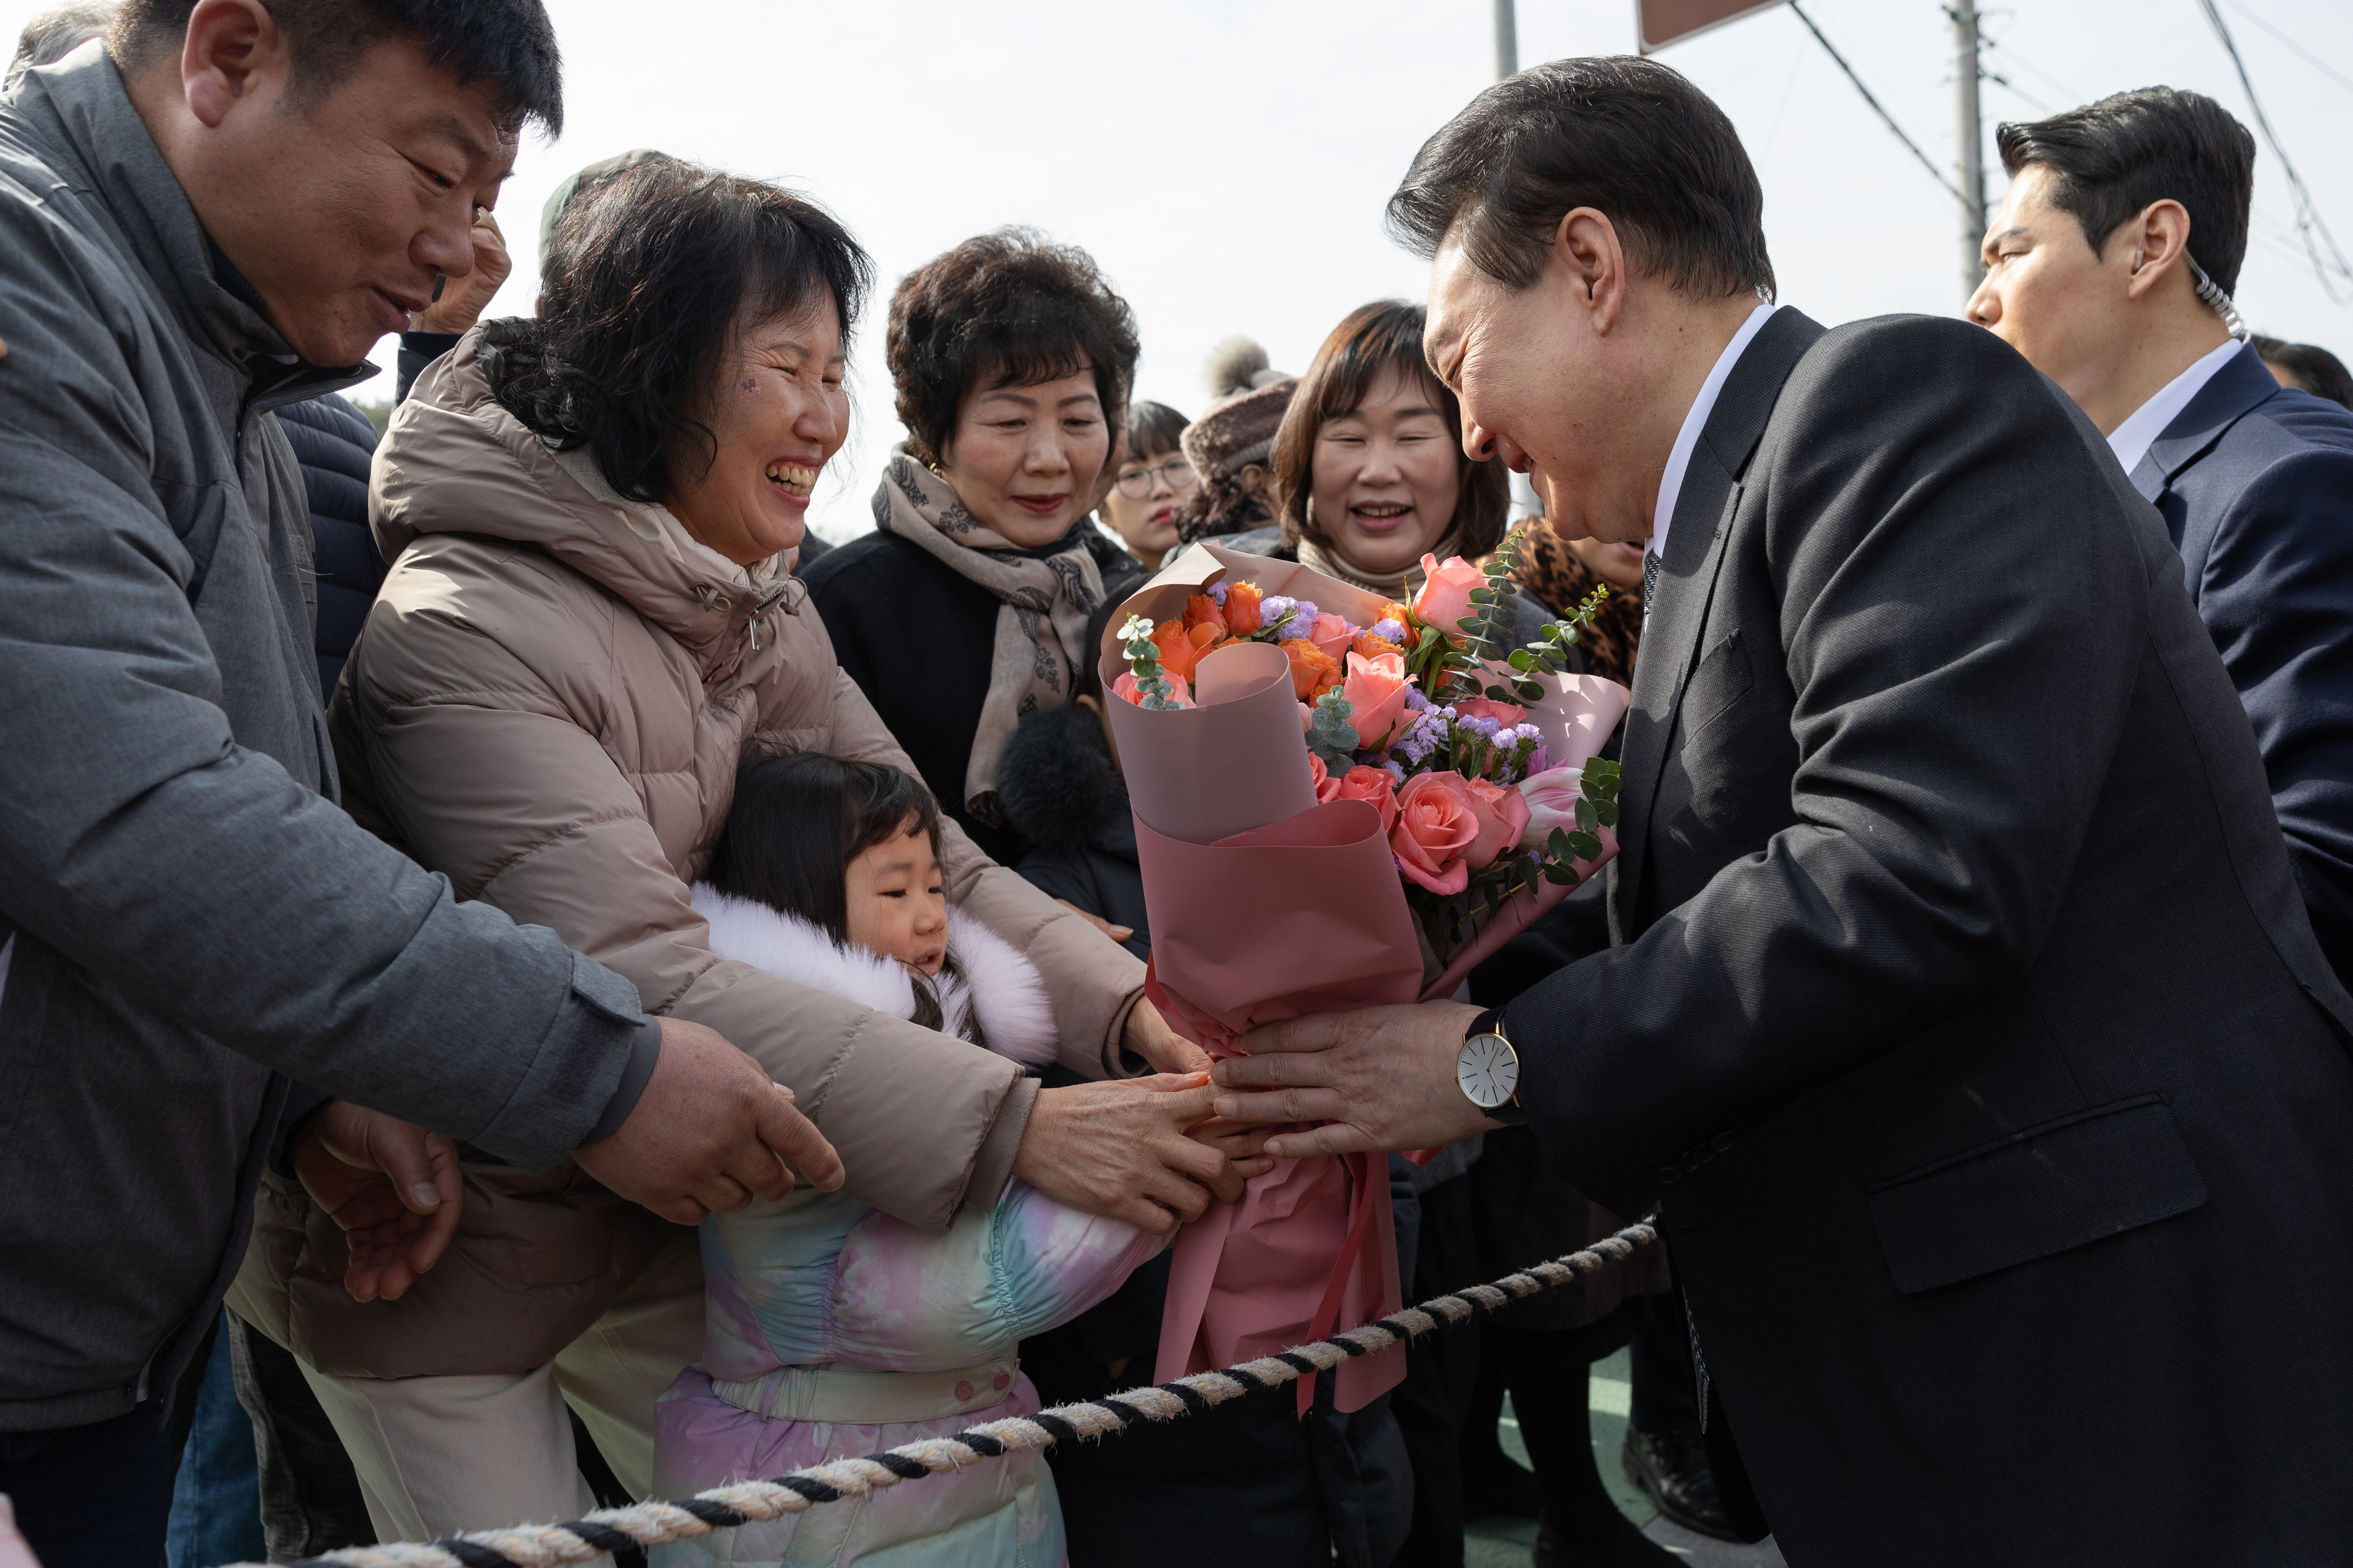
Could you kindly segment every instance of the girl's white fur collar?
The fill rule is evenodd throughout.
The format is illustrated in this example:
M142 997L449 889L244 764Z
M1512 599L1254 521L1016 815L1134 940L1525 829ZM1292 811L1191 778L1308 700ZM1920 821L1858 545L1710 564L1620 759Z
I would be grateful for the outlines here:
M912 1019L915 1006L913 982L907 966L860 948L838 943L811 922L754 900L735 898L700 882L691 889L692 908L709 922L709 949L721 958L737 961L902 1019ZM1042 979L1028 959L974 919L953 906L948 910L948 952L964 973L934 981L944 1018L941 1031L968 1040L976 1014L988 1048L1027 1067L1046 1067L1057 1058L1057 1030Z

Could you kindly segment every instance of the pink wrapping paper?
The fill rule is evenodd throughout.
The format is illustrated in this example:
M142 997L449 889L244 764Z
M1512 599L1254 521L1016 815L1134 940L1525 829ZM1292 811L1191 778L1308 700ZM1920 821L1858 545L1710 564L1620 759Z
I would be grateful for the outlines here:
M1288 1017L1451 995L1472 968L1570 889L1553 884L1514 896L1435 976L1426 973L1419 937L1374 807L1355 799L1316 805L1286 657L1269 644L1241 644L1212 651L1197 667L1193 709L1151 711L1121 700L1106 705L1133 805L1154 943L1147 991L1173 1026L1216 1055L1234 1054L1248 1029ZM1403 1304L1384 1157L1353 1155L1285 1161L1182 1230L1176 1244L1155 1376L1161 1382L1261 1356L1398 1310ZM1387 601L1302 566L1198 543L1183 552L1115 615L1102 654L1105 688L1126 669L1116 630L1131 614L1159 621L1181 617L1186 599L1219 577L1303 598L1366 626ZM1556 695L1529 709L1555 763L1580 764L1605 742L1627 702L1624 689L1583 676L1550 677ZM1335 1372L1337 1409L1356 1411L1402 1379L1405 1357L1401 1347L1343 1363ZM1297 1399L1304 1415L1313 1383L1302 1380Z

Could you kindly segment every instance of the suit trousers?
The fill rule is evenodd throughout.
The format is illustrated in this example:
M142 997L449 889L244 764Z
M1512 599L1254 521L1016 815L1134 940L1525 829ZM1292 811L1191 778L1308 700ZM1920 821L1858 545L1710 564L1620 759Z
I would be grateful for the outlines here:
M378 1540L429 1541L468 1530L575 1520L598 1506L581 1472L566 1406L576 1411L622 1487L642 1501L652 1489L654 1402L684 1368L702 1356L705 1309L701 1262L694 1234L674 1237L594 1325L548 1363L521 1373L374 1379L303 1371L352 1458Z

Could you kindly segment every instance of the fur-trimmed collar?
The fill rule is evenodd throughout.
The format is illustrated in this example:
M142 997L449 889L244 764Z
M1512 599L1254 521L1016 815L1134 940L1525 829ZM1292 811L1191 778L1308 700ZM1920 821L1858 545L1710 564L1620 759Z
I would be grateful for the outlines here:
M691 889L692 906L708 922L712 952L903 1019L912 1019L916 1006L913 978L907 967L860 948L837 943L813 923L759 902L724 894L699 882ZM1042 979L1029 960L960 909L948 910L948 951L962 974L943 974L936 983L945 1033L969 1040L976 1013L988 1048L1027 1067L1043 1067L1057 1059L1057 1030Z

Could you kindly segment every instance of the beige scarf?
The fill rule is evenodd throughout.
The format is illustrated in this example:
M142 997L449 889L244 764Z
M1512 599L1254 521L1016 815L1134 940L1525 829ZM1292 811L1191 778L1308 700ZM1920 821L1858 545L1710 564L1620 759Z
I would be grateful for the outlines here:
M963 506L947 482L899 447L895 447L873 501L876 528L914 543L1000 600L989 686L979 718L965 780L965 809L986 823L1001 824L995 786L1002 753L1021 717L1037 710L1060 706L1071 700L1073 671L1089 652L1083 646L1088 620L1103 597L1100 571L1080 539L1051 556L1031 555L980 523Z
M1348 564L1313 538L1302 534L1295 544L1298 560L1303 564L1387 599L1410 603L1426 581L1427 575L1418 559L1401 574L1380 580L1373 578ZM1441 563L1454 552L1457 537L1451 531L1431 552Z

